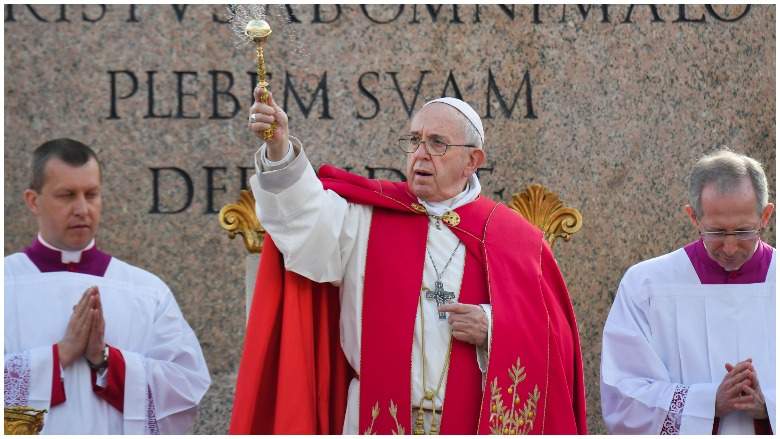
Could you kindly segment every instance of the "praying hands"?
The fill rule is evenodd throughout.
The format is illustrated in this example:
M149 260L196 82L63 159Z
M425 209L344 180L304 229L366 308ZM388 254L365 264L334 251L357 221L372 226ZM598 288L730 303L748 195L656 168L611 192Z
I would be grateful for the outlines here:
M716 406L715 415L719 417L734 411L744 411L748 413L755 419L764 419L768 417L764 396L759 385L756 371L750 358L735 365L725 364L727 372L716 393Z
M59 360L63 368L70 366L78 357L83 356L93 364L99 364L103 361L105 323L103 315L99 291L97 287L90 287L83 294L80 300L74 307L63 338L58 344Z

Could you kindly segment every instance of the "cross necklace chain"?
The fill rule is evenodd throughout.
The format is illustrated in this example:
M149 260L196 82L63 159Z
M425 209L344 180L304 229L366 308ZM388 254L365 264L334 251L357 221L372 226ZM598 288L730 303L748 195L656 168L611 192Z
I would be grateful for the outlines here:
M455 297L455 293L451 291L446 291L443 284L442 277L448 267L461 244L460 240L453 251L440 273L435 263L429 250L426 250L433 267L436 274L436 279L434 283L434 289L432 290L427 289L426 294L426 299L433 300L436 302L437 307L454 301ZM439 312L439 319L442 320L446 319L446 314L442 312Z

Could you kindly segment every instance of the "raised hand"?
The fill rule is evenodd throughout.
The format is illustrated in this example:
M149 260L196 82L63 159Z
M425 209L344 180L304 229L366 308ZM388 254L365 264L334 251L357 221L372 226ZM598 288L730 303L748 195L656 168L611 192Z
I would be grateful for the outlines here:
M254 104L250 107L250 114L248 127L257 137L264 141L263 131L271 127L274 122L276 123L273 138L266 141L268 148L267 152L268 158L272 161L277 161L282 159L287 151L289 141L288 120L286 113L276 104L271 93L269 91L269 99L267 104L260 101L261 95L260 87L256 87L254 91L255 100Z

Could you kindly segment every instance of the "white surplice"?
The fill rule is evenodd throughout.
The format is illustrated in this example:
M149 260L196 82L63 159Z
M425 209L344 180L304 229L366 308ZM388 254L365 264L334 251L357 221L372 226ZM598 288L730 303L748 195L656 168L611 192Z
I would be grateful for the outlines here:
M150 273L114 258L110 262L104 276L65 272L41 273L24 252L5 257L4 310L5 405L25 405L47 410L42 434L180 434L189 432L195 420L198 404L210 384L209 373L196 336L185 320L170 290L159 278ZM105 322L105 343L120 350L126 365L123 414L92 392L91 371L82 357L62 370L66 399L64 403L51 407L53 363L52 345L62 340L74 306L89 286L99 287Z
M776 432L775 409L775 294L776 264L774 251L765 283L702 285L684 249L637 264L629 269L622 280L604 329L601 371L601 399L603 416L610 433L631 434L711 434L715 415L715 397L717 389L726 373L724 365L752 358L765 399L772 429ZM754 434L753 419L742 412L733 412L720 419L719 434Z
M351 367L360 375L361 319L364 280L372 207L348 202L333 191L324 190L299 143L294 150L290 147L286 156L278 162L270 162L265 155L265 144L255 155L256 175L249 180L257 203L257 216L283 256L285 268L317 282L333 284L340 287L340 339L342 348ZM465 248L447 226L431 219L429 223L426 260L423 270L423 286L433 290L437 269L441 274L445 290L454 292L457 303L465 264ZM449 344L450 330L446 320L441 320L434 300L422 299L425 318L426 387L435 391L441 377ZM417 407L423 396L421 350L421 321L418 307L412 351L412 405ZM454 198L441 203L424 203L429 212L439 215L475 200L480 192L479 180L473 175L466 190ZM359 379L353 379L349 386L347 410L343 434L358 434L359 394ZM487 363L487 351L477 348L475 358L484 374ZM441 410L445 396L446 375L436 398L436 409ZM490 320L491 305L485 304L482 308ZM449 267L443 269L452 255ZM431 419L426 417L426 429ZM435 261L436 271L430 259Z

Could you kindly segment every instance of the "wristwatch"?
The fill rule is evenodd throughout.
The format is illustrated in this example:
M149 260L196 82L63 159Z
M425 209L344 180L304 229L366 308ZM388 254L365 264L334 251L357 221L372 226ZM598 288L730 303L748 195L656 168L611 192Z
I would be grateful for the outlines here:
M86 360L90 369L97 371L104 369L108 366L109 348L107 344L104 346L102 360L99 364L93 364L89 359L85 357Z

